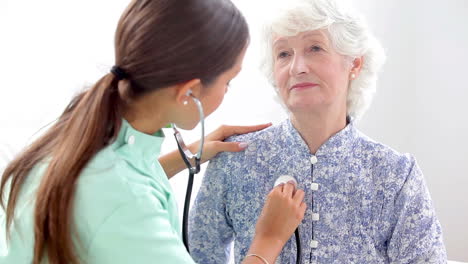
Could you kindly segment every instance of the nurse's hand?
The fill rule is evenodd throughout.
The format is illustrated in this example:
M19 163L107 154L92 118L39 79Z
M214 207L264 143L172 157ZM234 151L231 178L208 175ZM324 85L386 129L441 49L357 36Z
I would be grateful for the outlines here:
M204 147L201 162L203 163L209 160L213 157L220 152L239 152L245 150L248 146L247 142L222 142L227 138L231 136L240 134L244 134L264 129L271 126L271 122L266 124L257 125L251 126L233 126L223 125L205 137ZM196 153L198 150L199 141L189 144L189 148L192 153Z
M266 259L270 263L274 263L281 251L283 247L290 238L304 217L306 205L303 201L304 197L304 190L295 190L294 184L288 183L282 184L276 187L269 193L261 214L256 224L255 235L247 255L252 254L256 254L261 256ZM242 264L255 263L260 263L256 257L247 257Z
M204 147L202 155L202 163L214 157L217 153L226 151L231 152L238 152L244 150L248 145L244 142L222 142L227 138L233 135L254 132L265 128L271 126L271 122L267 124L264 124L252 126L231 126L223 125L205 137ZM185 164L177 150L176 150L158 158L159 162L163 168L168 178L170 178L186 168ZM192 153L196 153L198 150L199 141L189 144L188 147Z

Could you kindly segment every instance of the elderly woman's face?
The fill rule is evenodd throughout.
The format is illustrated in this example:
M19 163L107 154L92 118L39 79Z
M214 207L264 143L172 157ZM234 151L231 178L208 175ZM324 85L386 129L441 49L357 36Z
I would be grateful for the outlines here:
M283 101L291 112L299 111L303 110L308 112L313 111L318 111L335 107L346 109L346 102L347 90L350 76L351 64L347 58L339 54L335 51L330 42L325 31L321 30L316 30L299 33L298 35L289 37L277 37L273 39L274 75L276 84Z

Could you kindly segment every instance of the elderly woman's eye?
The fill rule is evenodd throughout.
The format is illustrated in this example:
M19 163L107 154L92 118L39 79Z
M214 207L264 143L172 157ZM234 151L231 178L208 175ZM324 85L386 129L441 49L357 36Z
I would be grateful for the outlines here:
M285 52L280 52L277 57L280 58L284 58L290 55L288 54L290 53L283 51Z
M315 46L313 46L309 49L314 52L317 52L322 50L323 49L319 46L313 45Z

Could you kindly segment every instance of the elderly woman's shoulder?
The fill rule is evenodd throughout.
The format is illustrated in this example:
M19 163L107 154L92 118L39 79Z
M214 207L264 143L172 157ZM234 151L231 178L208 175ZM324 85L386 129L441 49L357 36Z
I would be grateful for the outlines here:
M211 161L211 163L225 163L221 166L236 166L236 164L240 162L244 162L246 158L251 158L255 156L259 153L258 149L268 148L271 143L275 142L275 134L277 138L279 133L280 133L282 129L283 123L277 125L273 125L262 130L257 131L245 134L235 135L228 138L223 141L228 142L239 142L247 143L248 147L244 151L236 152L221 152L216 155Z
M275 134L277 137L277 134L282 128L284 122L279 124L273 125L262 130L257 131L245 134L231 136L224 141L229 142L247 142L245 143L256 142L257 145L258 144L262 142L271 142L271 140L275 138Z
M406 153L402 153L387 145L379 142L360 132L359 133L353 149L354 156L357 156L364 160L373 167L377 167L400 171L400 172L412 170L414 166L417 166L417 162L413 155Z

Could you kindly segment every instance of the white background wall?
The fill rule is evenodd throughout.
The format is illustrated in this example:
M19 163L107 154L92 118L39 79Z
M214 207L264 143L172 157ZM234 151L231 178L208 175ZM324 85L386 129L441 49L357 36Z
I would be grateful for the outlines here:
M369 23L387 51L388 60L380 79L377 94L371 108L358 125L368 135L401 151L414 154L423 170L444 230L445 240L450 260L468 261L468 201L466 189L468 185L468 87L466 77L468 54L468 0L417 0L409 1L397 0L389 1L355 0L356 5L368 19ZM87 0L75 1L45 0L41 1L27 0L20 1L0 0L0 169L16 150L36 136L36 131L56 118L73 94L85 85L89 85L109 70L113 63L113 35L118 18L128 0L98 1ZM207 130L211 131L221 124L253 124L270 121L277 123L285 117L279 105L274 102L272 90L258 72L256 33L255 28L267 0L235 0L248 19L252 29L252 43L244 62L244 70L234 82L221 108L207 119ZM171 180L182 208L185 190L186 176L185 171ZM166 132L168 139L163 147L164 153L175 148L170 132ZM184 133L188 142L199 136L199 130ZM199 185L200 175L195 184L195 190Z
M436 1L437 0L399 1L360 1L360 6L369 19L377 35L387 49L388 60L381 78L378 92L373 105L361 124L362 129L377 140L384 142L403 152L409 152L415 155L425 175L438 215L443 227L449 258L468 261L468 200L465 189L468 184L468 85L466 77L468 54L468 1L464 0Z

